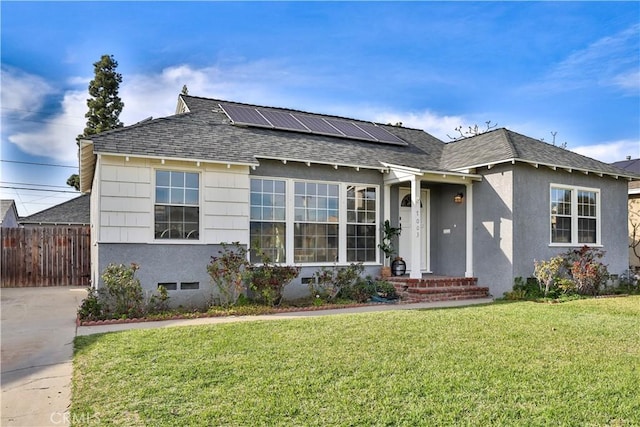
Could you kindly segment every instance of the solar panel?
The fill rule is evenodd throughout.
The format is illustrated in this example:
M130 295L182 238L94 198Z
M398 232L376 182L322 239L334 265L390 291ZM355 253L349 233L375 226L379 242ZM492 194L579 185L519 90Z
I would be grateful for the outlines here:
M382 127L370 122L352 121L329 117L323 117L297 112L282 111L261 107L255 107L233 104L221 103L220 106L234 124L238 124L304 132L357 139L390 144L403 145L409 145L404 141Z
M363 122L358 122L357 125L359 127L378 140L378 141L388 143L402 145L408 145L405 141L394 135L382 127L371 123Z
M344 120L341 120L329 118L326 120L344 134L345 136L360 139L364 139L373 141L377 140L352 123Z
M293 117L293 115L287 112L278 111L263 109L259 109L260 113L276 128L305 131L310 131L306 127Z
M264 127L272 127L274 126L270 123L254 108L243 106L228 104L220 104L225 112L234 123L241 124L254 125Z
M340 136L345 136L332 126L325 120L323 118L302 114L295 114L295 117L307 127L311 131L316 133L329 135Z

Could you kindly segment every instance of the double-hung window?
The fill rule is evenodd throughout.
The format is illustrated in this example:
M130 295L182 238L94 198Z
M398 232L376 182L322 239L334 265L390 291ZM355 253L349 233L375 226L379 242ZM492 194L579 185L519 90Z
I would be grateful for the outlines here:
M282 180L264 179L251 179L250 200L250 233L251 245L258 248L274 262L279 263L286 262L286 182ZM257 262L261 261L256 251L251 251L251 262Z
M555 185L551 185L550 211L551 239L552 244L582 245L587 244L600 244L600 192L596 189Z
M339 185L335 184L308 182L294 182L294 262L298 263L313 262L338 262L339 248Z
M155 239L199 239L199 206L200 202L199 191L199 174L191 172L162 170L157 170L155 188Z
M347 190L347 262L375 262L377 249L376 244L377 214L376 187L371 187L348 185Z

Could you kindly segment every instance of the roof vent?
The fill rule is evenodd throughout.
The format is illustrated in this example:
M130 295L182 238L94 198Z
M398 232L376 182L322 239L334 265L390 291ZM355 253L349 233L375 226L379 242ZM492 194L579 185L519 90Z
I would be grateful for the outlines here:
M627 155L626 158L626 160L631 160L631 156L629 155Z

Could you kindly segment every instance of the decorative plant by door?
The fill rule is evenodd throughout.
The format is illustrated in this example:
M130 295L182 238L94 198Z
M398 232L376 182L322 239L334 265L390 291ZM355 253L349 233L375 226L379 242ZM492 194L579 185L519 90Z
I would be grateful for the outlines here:
M377 246L385 253L385 258L388 260L394 255L395 251L392 240L395 237L399 236L401 233L401 227L392 227L389 220L385 220L383 224L383 228L382 230L383 234L381 243ZM387 261L385 265L389 265Z

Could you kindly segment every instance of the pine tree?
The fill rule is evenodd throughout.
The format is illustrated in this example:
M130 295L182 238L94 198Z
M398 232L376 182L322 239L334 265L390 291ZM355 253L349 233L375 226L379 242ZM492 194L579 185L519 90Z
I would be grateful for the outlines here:
M94 63L94 79L89 83L88 91L90 96L87 100L88 112L84 115L88 119L83 134L77 136L77 145L80 139L105 131L117 128L122 127L123 123L119 120L119 116L122 111L124 104L118 94L119 86L122 81L122 75L116 72L118 64L112 55L103 55L99 61ZM76 174L72 174L67 181L67 184L79 190L79 178Z

